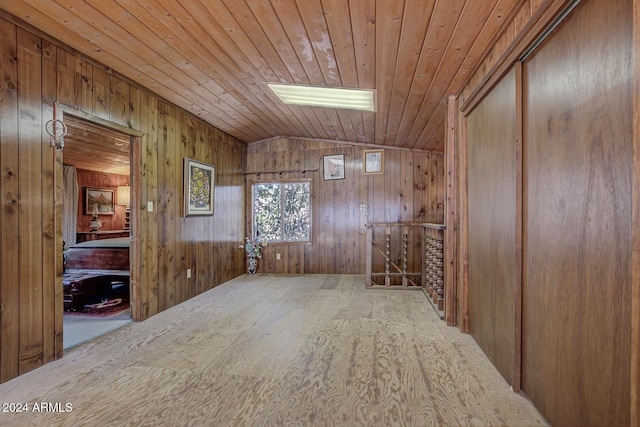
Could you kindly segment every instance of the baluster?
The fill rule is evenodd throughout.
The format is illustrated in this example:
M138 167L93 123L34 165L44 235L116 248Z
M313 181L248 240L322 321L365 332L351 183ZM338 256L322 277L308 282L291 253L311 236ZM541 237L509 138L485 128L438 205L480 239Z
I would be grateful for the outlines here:
M403 259L402 270L403 268L402 275L403 273L402 280L402 286L407 288L408 284L407 276L408 256L408 230L407 226L402 228L403 238Z
M431 300L435 302L434 294L436 291L436 282L437 280L434 269L434 265L436 257L436 254L434 250L434 244L433 239L434 238L430 237L430 275L431 279L430 283L429 294Z
M427 288L427 258L426 254L427 246L426 242L427 232L427 228L421 227L420 233L421 243L420 241L421 265L421 280L420 285L424 292Z
M435 266L436 270L436 274L438 279L437 284L437 305L439 310L444 310L444 268L443 270L444 260L443 239L439 231L438 237L435 243L435 247L437 252L437 257Z
M389 287L391 285L390 276L390 242L391 228L386 226L385 231L385 246L386 250L385 261L385 286Z

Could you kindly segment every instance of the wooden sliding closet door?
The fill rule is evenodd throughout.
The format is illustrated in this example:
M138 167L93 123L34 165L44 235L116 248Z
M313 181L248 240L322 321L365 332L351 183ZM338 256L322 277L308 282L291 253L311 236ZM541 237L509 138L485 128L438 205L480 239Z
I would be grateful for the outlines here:
M523 390L552 425L628 425L630 421L630 302L632 245L632 84L632 2L628 0L595 0L581 2L524 64L525 188L525 215L523 306Z
M515 342L516 244L517 211L516 198L516 85L515 70L511 70L471 113L467 119L469 242L469 320L470 333L507 381L513 385L516 379L514 374Z

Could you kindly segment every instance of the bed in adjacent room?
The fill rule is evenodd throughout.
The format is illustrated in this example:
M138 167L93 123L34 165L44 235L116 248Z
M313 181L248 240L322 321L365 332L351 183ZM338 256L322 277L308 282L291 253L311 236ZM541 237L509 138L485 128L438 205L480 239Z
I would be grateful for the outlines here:
M128 296L130 269L129 255L130 241L129 237L116 238L87 241L73 245L64 252L64 266L63 283L64 305L66 311L80 311L83 306L99 296L110 292L115 283L124 288Z
M115 238L86 241L72 246L64 252L65 267L65 271L74 270L106 270L129 271L130 266L129 261L129 257L130 237Z

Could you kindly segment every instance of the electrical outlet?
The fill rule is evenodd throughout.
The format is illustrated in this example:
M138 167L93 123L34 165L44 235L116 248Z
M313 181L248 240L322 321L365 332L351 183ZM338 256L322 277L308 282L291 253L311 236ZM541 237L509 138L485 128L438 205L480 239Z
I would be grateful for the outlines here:
M360 211L366 211L366 205L364 204L360 204Z
M281 255L280 253L276 253L276 260L281 260Z
M186 272L186 274L187 278L191 278L192 274L192 273L191 269L187 269Z

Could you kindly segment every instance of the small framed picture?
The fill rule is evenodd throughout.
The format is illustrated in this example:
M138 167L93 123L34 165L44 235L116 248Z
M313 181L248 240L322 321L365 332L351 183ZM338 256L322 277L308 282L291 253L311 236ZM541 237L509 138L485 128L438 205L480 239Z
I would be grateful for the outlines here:
M184 186L184 216L209 215L213 215L214 203L215 167L211 165L188 158L184 158L183 184Z
M364 174L376 174L383 173L384 152L381 148L380 150L364 150L363 152Z
M85 187L85 215L90 215L94 214L101 215L114 215L115 213L114 195L115 189Z
M345 154L337 154L335 155L329 155L323 156L323 164L324 180L336 180L345 179Z

